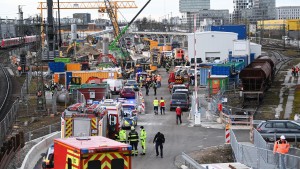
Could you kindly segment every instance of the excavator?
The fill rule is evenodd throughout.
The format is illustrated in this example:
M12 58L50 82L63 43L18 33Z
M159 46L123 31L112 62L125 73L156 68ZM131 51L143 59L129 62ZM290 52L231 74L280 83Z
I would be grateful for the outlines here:
M113 26L115 38L109 45L109 50L116 53L121 54L121 58L124 60L131 60L130 55L126 48L125 40L122 38L128 29L135 20L144 9L150 2L152 0L148 0L147 2L140 10L122 30L120 32L120 27L119 27L117 19L114 12L113 4L108 0L104 0L107 11ZM119 31L119 35L118 33ZM122 63L121 65L123 65Z

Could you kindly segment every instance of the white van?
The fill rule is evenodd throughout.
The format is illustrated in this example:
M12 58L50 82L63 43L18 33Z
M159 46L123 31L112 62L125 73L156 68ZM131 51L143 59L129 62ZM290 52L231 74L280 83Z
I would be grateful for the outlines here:
M106 79L103 81L108 83L106 84L109 84L110 88L112 94L116 95L120 93L120 92L123 87L123 80L119 79Z

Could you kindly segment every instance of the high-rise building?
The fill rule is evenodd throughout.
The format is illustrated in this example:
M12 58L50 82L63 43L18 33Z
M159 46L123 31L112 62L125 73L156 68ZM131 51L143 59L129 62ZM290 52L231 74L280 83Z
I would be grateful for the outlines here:
M74 18L82 20L83 24L86 24L91 23L91 14L89 13L74 13L73 15L73 19Z
M243 11L250 9L252 9L253 5L253 0L233 0L234 6L234 8L232 16L232 20L234 23L238 23L242 20L243 16Z
M191 13L198 12L200 10L205 10L210 9L210 0L179 0L179 10L181 13L185 13L189 12Z
M300 19L300 6L284 6L280 7L277 7L276 10L276 19L280 20L285 19Z

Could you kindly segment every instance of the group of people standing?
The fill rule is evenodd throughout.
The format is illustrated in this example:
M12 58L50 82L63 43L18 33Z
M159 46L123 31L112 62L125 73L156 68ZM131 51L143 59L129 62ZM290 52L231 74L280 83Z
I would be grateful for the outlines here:
M154 91L154 95L156 95L157 88L161 87L161 81L162 79L160 75L159 74L157 75L153 75L149 76L151 75L147 76L147 78L145 80L145 84L144 84L146 91L146 96L149 96L149 89L152 87ZM142 83L144 80L142 76L140 76L140 81L142 87Z
M129 143L132 147L132 152L131 156L138 156L138 145L139 141L141 142L142 152L140 155L146 155L146 149L147 133L143 126L140 126L140 136L133 125L131 128L131 130L127 137L127 131L122 128L120 128L120 132L115 135L115 140L120 142L125 143L129 142ZM159 155L159 151L158 148L160 148L160 154L162 159L163 157L163 144L165 143L165 139L163 134L160 132L158 132L155 136L153 140L153 143L155 143L156 155L157 156Z
M153 101L154 111L155 115L158 115L158 108L160 105L160 111L161 115L164 114L165 114L165 100L164 100L162 96L161 99L162 100L158 100L156 96L155 99Z

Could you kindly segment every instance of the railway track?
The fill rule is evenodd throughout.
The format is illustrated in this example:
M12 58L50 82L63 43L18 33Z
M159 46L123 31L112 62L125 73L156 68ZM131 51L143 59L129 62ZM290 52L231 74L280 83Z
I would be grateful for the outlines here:
M4 68L2 64L0 64L0 79L1 77L0 86L1 90L0 97L0 120L2 120L5 116L9 109L10 109L9 102L11 94L11 90L12 86L10 77L7 72L5 68Z

